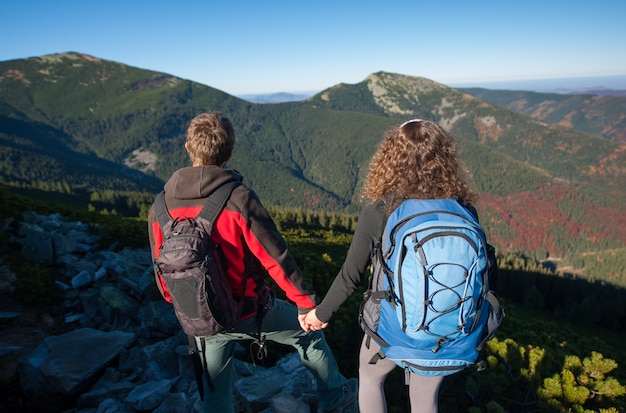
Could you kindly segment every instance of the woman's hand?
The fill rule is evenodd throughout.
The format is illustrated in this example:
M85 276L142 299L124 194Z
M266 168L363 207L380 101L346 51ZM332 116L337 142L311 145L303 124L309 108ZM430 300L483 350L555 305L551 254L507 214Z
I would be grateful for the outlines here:
M322 322L317 318L315 308L307 313L299 316L300 325L305 332L307 332L310 330L317 331L325 328L328 326L328 322Z

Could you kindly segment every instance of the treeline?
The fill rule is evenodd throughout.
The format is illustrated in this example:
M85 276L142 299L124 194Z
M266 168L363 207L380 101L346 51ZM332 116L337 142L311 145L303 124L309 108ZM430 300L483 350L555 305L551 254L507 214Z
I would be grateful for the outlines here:
M42 197L47 198L52 195L46 191L60 195L72 195L80 199L89 211L126 217L136 217L143 220L147 219L149 210L157 194L142 192L108 190L110 189L86 191L72 187L66 183L58 183L51 186L44 185L40 186L34 185L30 188L43 190ZM299 227L328 229L332 231L347 232L354 232L358 218L358 214L335 212L324 209L316 209L293 207L281 207L269 206L268 211L280 229L286 229Z
M268 211L280 229L299 228L319 229L321 228L333 231L354 233L358 219L358 214L342 213L323 210L317 210L287 207L268 207Z
M609 248L598 251L592 251L579 253L570 258L571 264L574 268L584 268L584 272L585 278L595 282L604 282L626 288L626 248Z
M147 219L150 206L153 202L156 194L139 192L132 192L108 190L101 191L92 191L89 196L89 210L109 212L113 214L119 214L125 216L131 216L146 220Z
M498 221L496 200L485 197L486 202L481 211L481 222L486 223L491 240L501 253L508 251L504 260L506 269L521 269L527 272L537 272L550 271L563 277L575 277L594 283L606 283L626 288L626 249L614 238L624 236L611 231L608 222L621 218L612 214L591 212L584 203L569 202L566 217L575 217L582 214L595 221L594 228L602 228L593 233L585 232L578 236L565 230L572 221L563 220L564 213L555 212L553 231L548 231L534 225L516 229L512 232L493 224ZM72 186L65 181L47 184L35 182L28 186L6 186L6 190L18 191L41 200L53 200L61 203L68 202L96 213L118 215L122 217L134 217L146 221L149 209L154 199L155 192L119 191L107 189L91 190ZM312 229L325 229L340 233L353 234L358 220L358 213L338 212L323 208L268 206L268 210L281 230L297 228ZM544 248L531 248L522 254L501 246L512 236L530 240L527 245L544 246ZM528 214L528 221L532 220L532 210L520 206L519 211L509 211L514 214ZM545 249L549 245L557 245L563 253L556 255ZM520 204L538 203L537 199L520 199ZM544 197L562 195L547 192Z
M596 281L568 273L558 273L550 262L541 262L531 259L518 252L510 252L499 256L499 273L495 290L501 295L527 308L542 312L546 312L568 322L603 328L615 331L626 331L626 288L621 286L601 281Z

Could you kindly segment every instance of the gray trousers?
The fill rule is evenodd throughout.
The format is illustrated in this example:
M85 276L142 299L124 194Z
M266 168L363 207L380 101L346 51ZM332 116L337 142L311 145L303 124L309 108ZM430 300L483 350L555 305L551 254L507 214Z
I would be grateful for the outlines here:
M263 333L267 340L291 346L297 350L303 363L311 372L316 379L321 408L331 410L342 400L344 378L340 373L335 359L326 341L322 331L312 331L305 333L301 328L297 318L297 308L293 305L282 300L276 300L273 306L266 314L262 325ZM249 340L250 336L242 333L257 333L257 323L256 316L239 322L236 326L234 332L223 333L207 338L205 342L206 350L201 356L205 359L208 371L216 390L211 392L205 377L204 382L204 393L203 412L234 413L234 402L232 392L232 386L235 374L234 370L233 355L237 340ZM200 349L200 339L196 337L197 345Z
M384 390L384 383L387 376L397 365L392 361L386 358L380 359L374 364L369 364L370 359L381 349L374 340L369 340L369 350L366 345L367 335L365 335L361 345L359 357L359 407L360 413L387 413L387 408ZM438 392L444 376L422 376L415 374L410 374L409 391L410 404L412 413L436 413L438 409Z

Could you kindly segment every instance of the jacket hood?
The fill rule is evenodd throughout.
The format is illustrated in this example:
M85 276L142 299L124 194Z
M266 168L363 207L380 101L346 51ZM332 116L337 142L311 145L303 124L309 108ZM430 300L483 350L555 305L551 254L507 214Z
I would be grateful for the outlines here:
M228 169L213 165L209 166L185 167L174 172L164 186L165 192L168 196L177 199L193 199L206 198L219 187L224 184L231 181L237 181L241 182L244 178L236 170Z

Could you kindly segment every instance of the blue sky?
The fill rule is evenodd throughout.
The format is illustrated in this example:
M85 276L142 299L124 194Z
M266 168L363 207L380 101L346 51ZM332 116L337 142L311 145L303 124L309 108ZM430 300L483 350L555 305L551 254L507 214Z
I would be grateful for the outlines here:
M340 83L358 83L374 72L384 71L428 78L448 85L481 84L514 80L626 75L626 0L584 2L575 0L476 1L432 0L383 1L321 0L306 2L290 0L241 1L233 0L189 1L155 1L113 0L103 2L59 0L6 0L0 6L0 61L73 51L146 69L163 72L211 86L234 95L261 93L318 91Z

